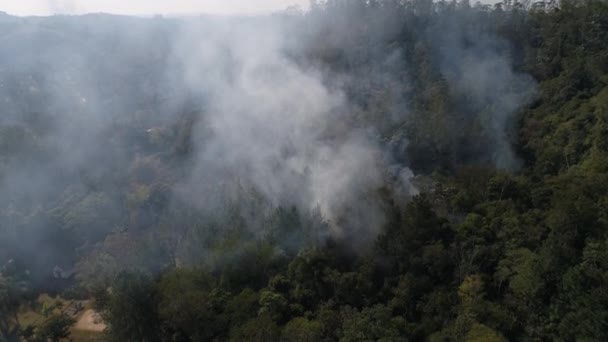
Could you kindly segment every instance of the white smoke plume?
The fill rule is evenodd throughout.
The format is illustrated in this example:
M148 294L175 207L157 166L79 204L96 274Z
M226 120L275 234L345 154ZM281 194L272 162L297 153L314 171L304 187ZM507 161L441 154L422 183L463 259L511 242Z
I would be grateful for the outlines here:
M363 234L369 237L377 232L382 222L382 216L375 193L384 183L382 149L366 131L347 128L345 114L346 98L340 89L333 89L324 84L321 74L312 67L298 65L285 55L288 37L284 33L281 20L260 21L253 20L239 23L223 22L210 25L192 22L184 25L176 50L177 61L184 66L183 74L190 92L199 94L204 100L204 115L198 125L195 141L197 159L191 178L183 188L185 192L195 191L205 197L215 184L236 180L251 185L276 205L293 205L305 211L319 209L337 235Z

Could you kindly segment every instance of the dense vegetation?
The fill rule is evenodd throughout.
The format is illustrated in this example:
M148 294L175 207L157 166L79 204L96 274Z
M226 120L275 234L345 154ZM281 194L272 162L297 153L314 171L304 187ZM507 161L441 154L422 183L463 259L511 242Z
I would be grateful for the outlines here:
M369 197L382 208L385 218L377 235L331 234L330 223L318 212L272 202L247 184L236 187L236 198L209 212L171 196L193 152L191 137L200 107L184 108L175 121L154 129L138 113L117 123L103 135L104 148L124 151L122 159L100 157L106 165L96 172L78 175L85 185L73 186L69 172L54 185L61 189L36 198L2 199L0 237L0 260L7 261L0 275L0 340L11 340L19 336L42 340L63 338L70 317L56 317L35 332L19 325L16 312L40 293L48 292L76 298L93 298L107 325L106 337L113 341L403 341L608 340L608 72L608 3L602 0L562 1L559 9L540 11L507 6L490 10L468 2L376 1L328 1L303 14L291 14L301 44L288 52L297 62L315 64L330 84L340 75L350 76L341 83L352 110L345 119L351 127L374 127L383 148L391 150L394 161L408 166L417 175L412 182L417 191L404 196L389 181ZM30 112L22 105L26 124L3 123L0 129L0 153L4 167L14 160L38 166L55 153L45 149L45 113ZM467 63L478 63L475 58L496 54L506 55L514 73L531 77L500 77L501 67L488 66L500 84L478 78L462 84L451 74L467 74ZM76 281L53 279L50 273L55 264L76 265ZM488 88L482 98L468 95L476 83ZM459 45L450 51L473 51L472 55L442 52L446 46ZM514 115L492 122L504 111L513 111ZM511 101L525 104L512 109Z

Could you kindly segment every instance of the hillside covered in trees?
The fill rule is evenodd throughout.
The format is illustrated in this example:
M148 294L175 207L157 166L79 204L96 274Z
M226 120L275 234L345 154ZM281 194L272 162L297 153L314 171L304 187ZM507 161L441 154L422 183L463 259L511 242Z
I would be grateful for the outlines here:
M562 0L559 6L527 8L511 1L495 7L431 0L329 0L311 3L311 9L256 17L139 18L104 15L0 18L0 341L58 341L68 337L73 320L65 311L44 306L45 318L35 324L24 322L24 311L40 309L36 299L42 294L70 300L91 300L107 327L99 339L117 341L608 341L608 3L604 0Z

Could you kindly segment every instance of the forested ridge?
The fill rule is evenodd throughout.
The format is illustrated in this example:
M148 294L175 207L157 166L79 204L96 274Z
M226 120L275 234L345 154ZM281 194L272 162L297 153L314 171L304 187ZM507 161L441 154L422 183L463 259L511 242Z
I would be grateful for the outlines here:
M19 313L33 307L42 292L68 299L91 299L107 327L101 338L113 341L605 341L608 337L608 5L604 0L562 0L558 8L530 9L508 3L491 8L466 2L330 0L314 3L306 13L294 10L264 18L240 18L243 31L215 19L135 18L102 15L38 18L0 17L0 112L0 337L0 341L53 341L68 337L72 319L62 311L52 311L37 327L22 323Z

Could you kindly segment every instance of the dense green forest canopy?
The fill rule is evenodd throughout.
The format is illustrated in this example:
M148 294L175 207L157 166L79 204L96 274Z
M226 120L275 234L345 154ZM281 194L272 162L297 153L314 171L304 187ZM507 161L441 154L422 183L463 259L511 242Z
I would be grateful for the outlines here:
M69 335L70 316L52 316L39 327L21 325L18 313L43 293L78 299L93 298L107 326L103 336L111 341L405 341L608 340L608 3L604 0L562 0L558 7L505 2L502 6L426 0L329 0L313 2L309 11L242 18L136 18L101 15L37 18L0 17L0 340L59 340Z

